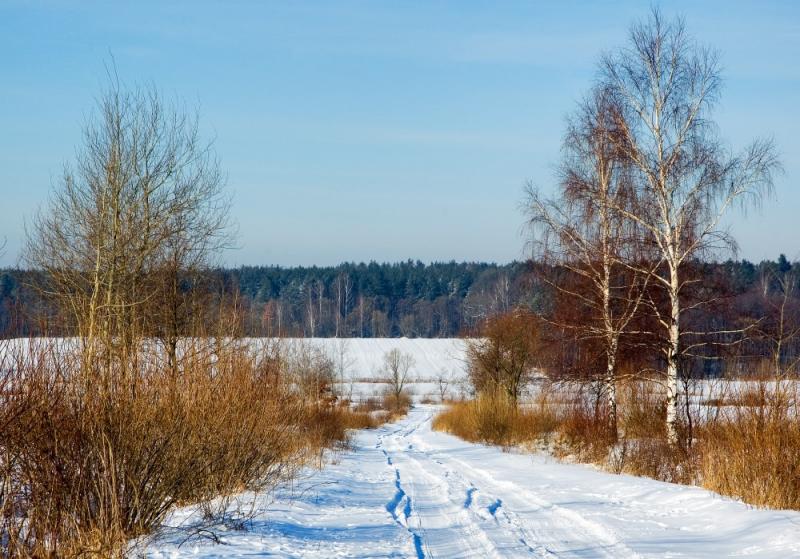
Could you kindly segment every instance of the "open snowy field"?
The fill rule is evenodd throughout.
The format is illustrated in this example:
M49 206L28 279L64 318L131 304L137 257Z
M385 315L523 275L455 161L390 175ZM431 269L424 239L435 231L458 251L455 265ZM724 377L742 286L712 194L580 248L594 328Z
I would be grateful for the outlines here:
M427 397L439 399L439 379L446 381L448 397L458 397L465 389L463 384L467 377L466 368L466 348L467 340L458 338L440 338L436 339L412 338L245 338L244 342L256 353L266 353L272 344L280 343L288 353L303 346L319 350L331 359L337 370L342 372L341 393L350 395L356 400L379 395L386 389L383 356L394 348L412 357L413 363L409 371L407 390L418 401ZM0 342L0 361L4 354L16 354L40 351L49 345L54 346L57 352L65 352L76 348L79 342L74 338L60 338L38 339L19 338Z
M290 348L294 346L303 345L320 350L331 358L344 372L345 379L356 381L381 378L384 355L394 349L411 356L413 360L408 376L415 381L434 381L443 374L459 378L466 378L466 340L457 338L281 338L279 342ZM266 344L274 343L277 339L250 338L246 341L257 350Z
M320 471L311 471L292 487L284 487L270 497L242 495L232 507L232 521L226 526L202 526L200 511L188 508L175 511L159 539L140 544L139 554L153 558L268 557L297 558L368 557L448 558L520 557L583 558L681 557L696 558L742 557L783 558L800 556L800 512L758 510L702 489L600 472L588 466L564 464L542 455L508 453L496 448L472 444L431 430L431 419L437 408L420 405L400 422L356 434L353 451L337 456ZM236 522L235 510L253 511L253 516L244 522Z
M246 338L244 342L256 353L266 353L272 344L281 343L289 353L304 346L319 350L331 359L337 370L342 372L342 381L339 386L340 393L356 401L379 395L387 388L383 357L388 352L395 348L412 357L413 362L408 375L406 389L417 403L427 398L439 402L443 381L445 397L454 398L469 396L466 349L469 340L460 338ZM706 408L706 404L715 399L724 401L744 392L752 392L763 388L770 392L775 390L777 383L719 379L715 380L695 380L690 385L690 399L695 409L707 409L708 413L717 413L717 405ZM77 348L76 338L18 338L0 342L0 360L7 368L15 361L8 356L55 347L57 352ZM573 393L580 388L576 384L565 383L558 386L556 392ZM535 382L528 388L527 397L535 397L546 383ZM781 386L784 391L797 381L785 381ZM649 390L659 390L656 384L649 384Z
M413 363L408 375L415 380L424 380L433 381L444 373L462 378L466 373L466 362L465 353L467 340L459 338L245 338L241 341L247 344L255 351L265 351L270 344L279 343L289 350L302 345L320 350L344 369L345 378L349 380L380 378L384 355L394 348L412 357ZM78 338L17 338L6 340L0 340L0 356L9 353L34 351L54 347L60 351L68 351L78 347Z
M416 402L427 399L439 401L442 391L450 398L466 396L467 366L466 351L468 340L456 338L284 338L279 341L289 350L304 346L319 350L330 358L341 375L339 393L355 401L380 395L385 391L387 374L384 370L384 356L395 348L413 359L409 370L405 389ZM257 351L277 340L252 338L246 341Z

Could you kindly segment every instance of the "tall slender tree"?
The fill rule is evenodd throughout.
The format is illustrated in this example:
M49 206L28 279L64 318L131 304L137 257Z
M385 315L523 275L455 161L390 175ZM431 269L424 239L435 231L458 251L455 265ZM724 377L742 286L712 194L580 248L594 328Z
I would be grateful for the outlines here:
M621 338L639 309L648 280L648 274L639 273L638 266L641 262L639 228L618 210L632 207L635 203L627 162L623 156L620 124L624 119L621 105L609 89L599 87L592 90L570 119L562 148L561 180L558 196L546 201L535 188L529 186L527 207L538 256L547 266L539 267L540 275L551 287L562 304L578 308L577 312L556 313L549 319L581 341L586 340L601 348L603 363L599 373L606 399L609 430L617 435L617 369Z
M661 263L653 276L653 282L662 288L666 305L651 305L662 334L666 390L666 425L669 441L678 443L677 422L678 381L682 359L688 346L682 343L686 336L695 334L682 329L681 316L685 309L684 293L688 280L683 271L691 261L716 250L736 247L733 239L720 228L720 220L733 204L756 201L773 187L773 175L779 167L772 141L756 140L739 154L731 155L718 137L710 115L720 96L721 79L717 53L699 45L687 33L682 19L667 21L654 9L649 19L631 27L628 45L606 56L601 63L601 81L624 106L619 145L632 170L637 187L637 203L635 208L617 204L616 209L645 232Z

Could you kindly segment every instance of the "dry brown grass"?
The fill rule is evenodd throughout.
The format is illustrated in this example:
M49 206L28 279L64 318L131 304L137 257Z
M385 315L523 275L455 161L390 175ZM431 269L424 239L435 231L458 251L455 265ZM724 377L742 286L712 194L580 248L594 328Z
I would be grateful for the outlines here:
M608 456L609 450L615 441L602 410L596 410L577 398L562 413L557 426L558 436L558 444L555 450L557 456L572 456L583 462L601 462Z
M749 386L743 387L739 390L728 394L723 394L718 397L713 397L703 401L704 405L719 407L729 406L752 407L761 407L773 403L770 401L771 396L766 383L758 383L754 386Z
M469 441L503 445L519 444L525 442L536 441L549 435L557 424L557 419L547 406L539 406L529 409L516 409L508 398L501 394L479 396L476 400L452 403L434 418L433 429L447 432Z
M357 411L347 407L340 407L337 411L340 415L342 425L347 429L373 429L385 422L382 412L375 412Z
M400 417L405 415L412 405L412 397L408 392L402 391L398 394L391 389L387 389L383 394L381 400L381 409L383 410L392 412L395 417Z
M622 385L618 392L618 399L620 430L625 439L665 439L665 406L662 396L651 383L640 381L632 381Z
M348 407L343 411L345 420L350 428L375 428L385 423L395 421L405 416L412 405L411 395L402 391L398 399L391 389L386 389L381 397L370 397L362 400L352 407Z
M347 429L374 429L388 422L396 421L407 414L409 408L405 407L398 410L393 407L386 409L382 403L377 407L366 411L358 405L356 408L342 407L337 408L337 412L340 416L339 422Z
M800 509L800 419L796 389L767 391L763 386L753 391L761 405L753 405L754 398L746 398L750 405L738 407L706 424L701 428L699 450L702 456L702 483L707 488L725 495L736 497L756 506L784 509Z
M288 383L274 359L260 362L243 350L216 345L188 351L178 374L158 363L139 360L117 361L104 368L87 368L75 354L63 348L43 346L5 358L0 405L0 513L0 555L19 557L122 557L128 540L158 528L172 506L193 503L225 502L217 498L244 490L263 491L294 475L297 469L319 458L321 450L344 443L348 426L363 426L364 418L309 399Z

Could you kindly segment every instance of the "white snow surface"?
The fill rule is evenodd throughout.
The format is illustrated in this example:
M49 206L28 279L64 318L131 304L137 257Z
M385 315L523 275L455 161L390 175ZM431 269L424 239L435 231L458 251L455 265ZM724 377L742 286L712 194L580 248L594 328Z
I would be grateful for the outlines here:
M383 378L384 356L394 348L412 357L412 365L409 371L409 378L415 382L434 381L443 375L461 379L466 376L466 345L469 340L462 338L245 338L241 340L257 353L267 346L278 343L289 349L305 346L320 350L334 361L337 367L343 367L345 380L362 380ZM56 348L56 353L69 351L79 347L78 338L52 338L18 338L0 341L0 357Z
M466 374L466 339L454 338L276 338L250 338L246 341L256 349L261 344L279 342L288 346L303 345L320 349L339 365L340 354L344 353L342 358L345 378L354 380L363 379L377 379L383 377L384 357L389 351L394 349L411 356L413 363L409 371L409 378L415 381L433 381L443 374L463 378Z
M309 471L291 487L282 487L270 496L240 495L231 509L253 510L253 516L241 525L201 526L200 512L192 508L177 509L171 516L162 534L139 549L142 555L155 558L216 557L332 558L337 557L479 558L490 557L591 558L679 557L702 558L737 557L787 558L800 556L800 512L758 510L702 489L659 482L650 479L604 473L586 465L563 464L543 454L523 454L470 443L430 429L436 406L418 406L404 419L375 430L355 433L353 450L334 456L323 469Z

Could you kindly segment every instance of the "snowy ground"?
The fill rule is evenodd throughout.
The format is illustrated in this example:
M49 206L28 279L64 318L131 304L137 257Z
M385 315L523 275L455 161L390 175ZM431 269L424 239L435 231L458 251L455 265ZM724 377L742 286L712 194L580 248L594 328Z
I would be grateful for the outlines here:
M237 527L214 526L198 532L199 513L188 508L175 511L161 537L140 551L146 557L287 557L310 558L357 557L462 558L505 557L550 557L579 558L678 557L707 558L747 556L774 558L800 557L800 513L757 510L701 489L600 472L587 466L562 464L546 456L508 453L496 448L473 444L430 430L435 407L418 406L403 421L356 434L353 451L339 456L320 471L312 471L292 488L283 488L270 498L242 495L237 506L256 512L252 519Z

